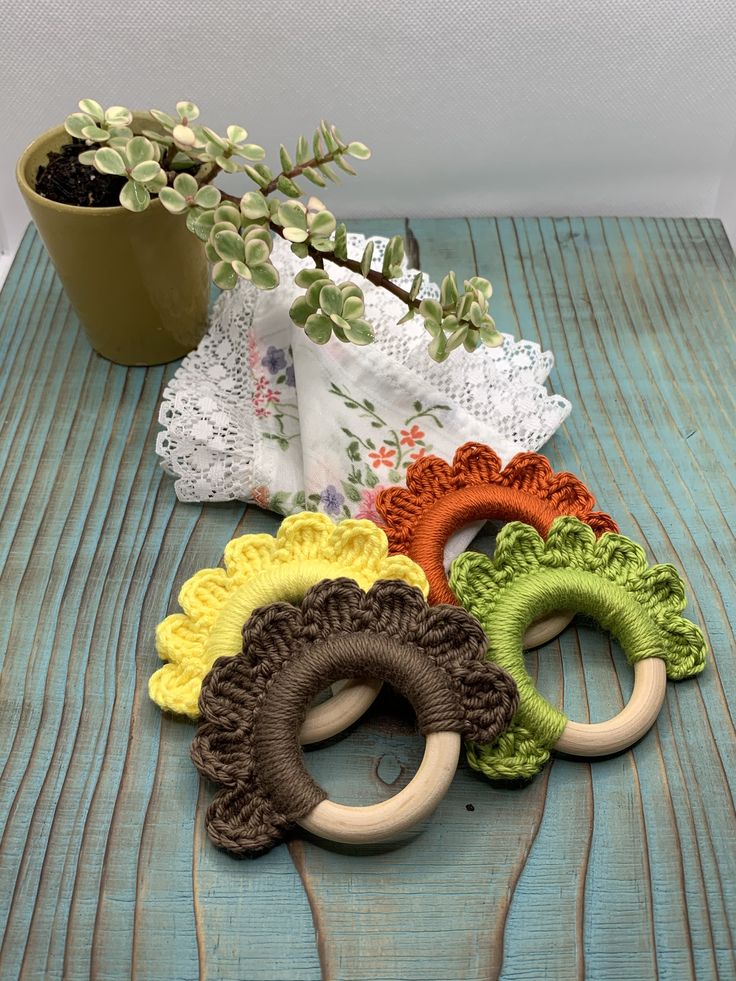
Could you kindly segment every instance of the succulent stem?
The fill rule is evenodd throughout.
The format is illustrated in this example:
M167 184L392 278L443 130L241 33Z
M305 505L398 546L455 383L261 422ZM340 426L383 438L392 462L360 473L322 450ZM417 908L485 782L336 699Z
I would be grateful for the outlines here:
M282 171L277 175L266 185L259 190L265 197L278 188L278 182L281 177L292 179L299 176L307 169L314 169L319 168L319 165L329 163L333 161L339 156L343 156L347 151L347 147L343 147L319 157L314 157L309 160L295 166L291 169L286 171Z
M209 165L196 175L197 182L200 187L210 183L220 173L221 169L217 163L213 161Z
M317 268L324 268L324 260L328 261L340 267L345 268L362 276L377 286L386 290L398 298L410 308L418 309L421 301L410 297L409 292L404 290L377 270L370 270L367 276L363 276L360 262L350 259L340 258L330 251L320 251L308 245L309 256L313 259ZM237 207L240 203L240 198L222 191L220 200L232 202ZM274 222L269 222L270 229L284 239L282 227ZM265 194L265 188L260 192Z

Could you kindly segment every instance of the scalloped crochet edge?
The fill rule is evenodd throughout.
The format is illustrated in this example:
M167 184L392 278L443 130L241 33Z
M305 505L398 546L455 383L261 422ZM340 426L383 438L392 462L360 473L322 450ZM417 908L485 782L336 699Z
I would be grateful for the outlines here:
M599 535L607 531L619 531L616 522L606 513L594 510L595 498L582 481L572 473L565 471L555 472L546 457L541 454L528 452L517 453L504 468L497 453L488 445L469 441L457 449L451 463L431 454L413 463L407 470L405 486L385 488L377 496L377 510L383 520L392 553L406 554L416 528L427 508L446 495L465 487L489 484L518 489L550 504L562 514L571 514L586 522Z
M468 552L458 557L452 564L450 578L451 586L463 604L483 625L490 639L489 656L493 656L493 612L499 599L520 580L550 570L577 570L591 573L626 590L648 616L662 642L662 655L669 679L678 680L697 675L705 667L707 647L704 635L697 625L680 615L686 604L684 583L673 566L661 564L649 565L643 548L622 534L608 532L597 538L589 526L573 516L563 516L555 520L545 541L535 529L520 522L509 523L499 532L494 557ZM556 740L555 727L564 726L564 714L554 709L548 721L548 740L515 722L495 743L487 745L474 744L468 748L468 760L472 767L495 779L530 779L545 766Z
M452 562L450 584L465 607L487 624L500 597L522 576L530 576L543 569L574 569L589 572L625 589L648 614L662 637L668 677L677 680L698 674L705 666L707 645L702 631L691 621L680 615L686 604L684 582L671 564L649 564L642 546L620 533L607 532L597 538L589 525L572 516L562 516L554 521L545 541L533 527L519 522L511 522L502 529L497 539L493 558L477 553L465 553ZM476 589L470 580L478 578L479 584Z
M366 588L379 579L397 579L417 587L425 597L429 588L423 571L406 556L390 556L385 532L367 519L348 519L335 523L326 515L313 512L301 512L284 520L275 536L265 534L245 535L230 541L225 548L223 567L201 569L182 585L178 599L182 612L169 615L156 627L156 647L161 659L168 662L150 677L148 687L150 698L163 709L197 719L200 683L211 667L206 658L205 645L215 623L234 592L270 569L295 567L310 559L323 559L332 566L332 573L321 578L351 578Z

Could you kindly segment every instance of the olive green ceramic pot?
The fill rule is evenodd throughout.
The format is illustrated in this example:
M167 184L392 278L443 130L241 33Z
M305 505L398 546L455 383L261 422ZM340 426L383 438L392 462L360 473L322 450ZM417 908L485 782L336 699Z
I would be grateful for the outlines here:
M56 150L70 139L61 125L39 136L22 154L15 171L19 187L68 296L94 349L107 360L126 365L156 365L180 358L196 346L206 330L209 287L208 267L203 245L187 228L181 216L169 214L156 198L144 212L133 213L121 207L93 208L72 206L51 201L35 193L37 168L46 162L50 151Z

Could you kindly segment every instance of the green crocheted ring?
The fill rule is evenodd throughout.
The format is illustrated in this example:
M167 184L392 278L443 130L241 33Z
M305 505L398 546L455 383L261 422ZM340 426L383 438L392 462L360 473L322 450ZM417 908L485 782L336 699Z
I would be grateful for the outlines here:
M534 528L520 522L509 522L498 535L494 557L468 552L458 557L452 565L449 584L463 606L480 621L489 639L488 655L513 676L519 688L520 706L512 727L491 746L467 745L469 764L492 778L514 779L531 777L544 766L567 721L566 716L547 702L537 691L523 664L522 635L531 621L559 609L574 609L591 615L619 640L630 663L649 657L660 657L665 662L668 677L677 680L698 674L705 666L706 642L698 626L680 615L686 604L684 585L673 565L649 565L642 547L621 534L605 533L599 539L588 525L573 517L555 519L545 541Z

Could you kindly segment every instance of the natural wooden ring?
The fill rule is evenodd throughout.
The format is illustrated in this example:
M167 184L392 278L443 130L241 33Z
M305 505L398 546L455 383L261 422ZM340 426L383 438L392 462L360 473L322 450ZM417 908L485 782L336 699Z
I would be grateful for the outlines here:
M378 843L391 840L431 815L448 790L457 768L461 745L461 735L453 732L427 733L423 759L415 775L407 786L394 796L382 802L364 806L346 806L327 799L319 802L307 816L297 819L298 824L311 833L336 842L354 844Z
M449 492L439 499L419 518L407 551L408 556L423 568L430 585L429 602L457 604L457 600L450 588L444 566L444 548L451 535L461 527L479 520L521 521L533 527L544 537L555 519L559 517L559 512L544 500L518 489L494 484L477 484ZM524 647L529 649L546 643L559 635L571 621L574 615L573 611L559 611L532 623L525 633L523 640Z
M634 685L630 699L619 713L606 721L594 723L567 722L562 734L555 744L554 749L561 752L584 757L604 756L622 751L635 743L648 732L656 720L665 699L667 678L665 662L659 658L648 658L634 663Z
M254 735L255 764L273 799L280 796L285 810L289 804L289 796L283 789L292 781L295 786L294 795L298 800L314 793L323 794L306 771L299 749L291 738L292 724L299 719L299 708L305 693L309 695L328 678L329 666L362 663L370 652L381 666L381 674L389 677L410 700L420 719L433 719L430 725L437 726L440 717L461 728L462 710L443 670L418 651L387 636L347 635L314 645L291 663L285 665L270 687L260 711L257 730ZM308 813L295 815L295 822L324 838L340 842L365 843L391 840L432 813L448 789L457 766L461 741L459 731L427 731L424 758L414 778L403 790L388 800L370 806L346 806L324 799L318 800ZM479 668L489 668L478 661Z

